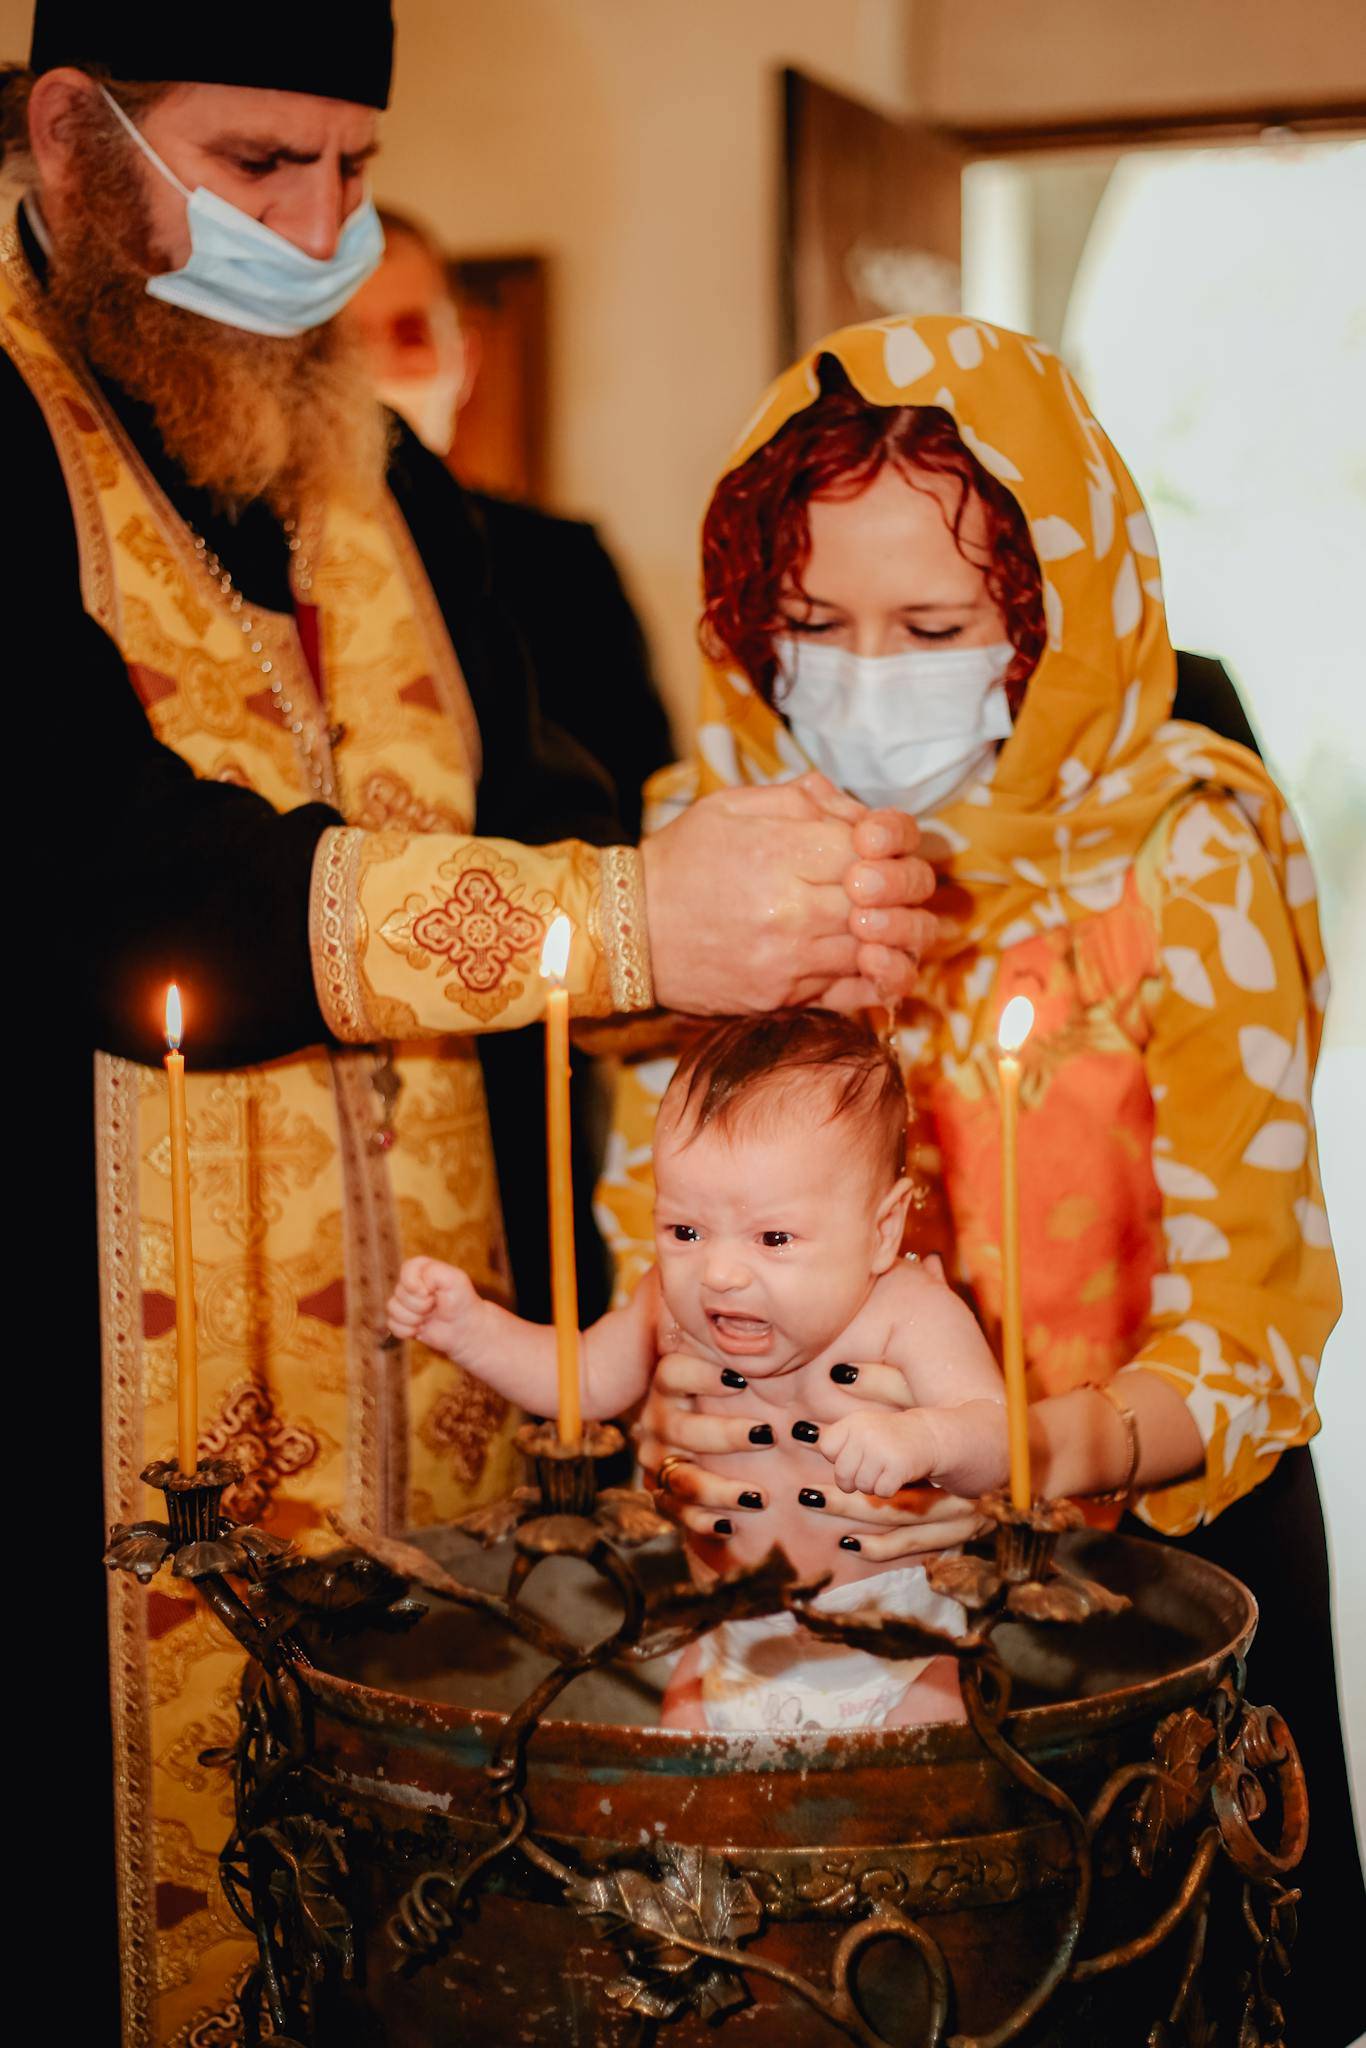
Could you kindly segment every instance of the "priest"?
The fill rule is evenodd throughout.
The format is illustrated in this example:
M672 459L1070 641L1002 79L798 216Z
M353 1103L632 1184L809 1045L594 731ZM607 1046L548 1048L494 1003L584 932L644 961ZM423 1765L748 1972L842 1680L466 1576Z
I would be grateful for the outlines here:
M517 642L489 605L478 539L453 479L378 409L336 315L381 253L366 176L389 88L392 32L387 4L358 0L337 18L243 0L225 15L152 1L37 0L30 66L4 78L4 130L27 190L0 247L0 420L26 556L9 558L9 618L37 623L37 658L11 671L12 691L38 707L53 774L43 838L80 846L48 943L81 1000L94 1072L102 1387L80 1370L70 1442L102 1446L105 1521L135 1519L153 1505L137 1475L175 1442L174 1312L166 1093L158 1062L165 985L183 988L200 1348L200 1451L238 1458L247 1476L226 1505L307 1547L326 1547L329 1508L379 1529L443 1520L508 1485L511 1415L445 1359L386 1347L381 1309L403 1256L436 1252L505 1293L506 1265L475 1038L540 1018L539 945L557 911L574 925L568 982L577 1015L758 1010L796 999L851 1004L906 986L931 924L911 826L798 786L715 797L637 850L619 841L603 779L572 743L539 726ZM232 2042L250 1945L217 1885L225 1790L200 1753L230 1738L240 1658L181 1582L109 1578L123 2042ZM99 1839L80 1859L91 1973L104 1914ZM88 1635L73 1591L64 1626L76 1673ZM93 1686L83 1755L100 1760ZM80 1206L61 1225L82 1241Z

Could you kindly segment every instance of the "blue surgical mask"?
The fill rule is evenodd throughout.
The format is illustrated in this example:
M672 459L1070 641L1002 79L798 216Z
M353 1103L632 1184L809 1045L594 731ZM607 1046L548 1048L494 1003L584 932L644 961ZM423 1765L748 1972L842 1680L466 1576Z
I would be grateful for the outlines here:
M331 257L316 259L203 185L190 191L159 156L108 92L104 95L123 126L156 169L186 197L191 252L179 269L149 277L145 290L156 299L235 328L270 337L293 337L323 324L339 312L382 260L384 238L376 210L368 196L347 219Z

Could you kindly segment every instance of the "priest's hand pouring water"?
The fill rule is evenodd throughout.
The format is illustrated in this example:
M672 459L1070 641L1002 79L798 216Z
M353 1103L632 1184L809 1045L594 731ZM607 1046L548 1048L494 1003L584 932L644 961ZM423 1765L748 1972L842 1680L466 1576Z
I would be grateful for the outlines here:
M849 1011L907 993L914 983L918 958L935 936L936 919L922 907L934 887L933 870L915 852L919 834L913 819L895 811L873 811L842 794L824 777L814 773L788 784L723 791L704 797L642 845L656 996L667 1007L703 1014L757 1012L804 1002Z

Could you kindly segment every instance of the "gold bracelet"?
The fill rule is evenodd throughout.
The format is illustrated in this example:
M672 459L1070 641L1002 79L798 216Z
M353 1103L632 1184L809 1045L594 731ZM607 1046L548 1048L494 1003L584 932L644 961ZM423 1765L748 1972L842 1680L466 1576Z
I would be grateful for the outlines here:
M1132 1499L1140 1455L1137 1420L1132 1410L1124 1401L1112 1383L1098 1384L1092 1382L1093 1390L1105 1397L1115 1410L1124 1426L1128 1448L1128 1460L1124 1480L1121 1486L1111 1491L1089 1495L1090 1499L1099 1503L1116 1504L1127 1507Z

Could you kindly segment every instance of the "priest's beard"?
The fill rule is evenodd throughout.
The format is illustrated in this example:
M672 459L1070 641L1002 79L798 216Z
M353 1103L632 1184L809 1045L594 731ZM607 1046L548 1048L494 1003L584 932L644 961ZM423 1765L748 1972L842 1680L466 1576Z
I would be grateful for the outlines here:
M358 343L338 320L291 339L259 336L156 301L144 289L149 272L166 267L152 252L149 217L133 152L96 105L70 116L71 201L51 265L50 296L88 360L105 376L152 410L164 448L188 480L230 512L262 499L282 518L336 500L367 510L378 497L387 461L389 430Z

